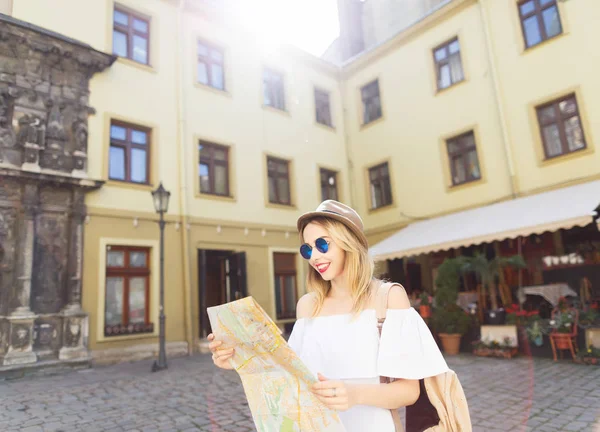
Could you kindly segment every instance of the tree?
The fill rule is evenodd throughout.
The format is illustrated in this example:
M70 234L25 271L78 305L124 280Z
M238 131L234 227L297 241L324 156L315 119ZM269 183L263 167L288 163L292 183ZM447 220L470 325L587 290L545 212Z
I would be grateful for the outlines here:
M522 255L516 255L509 257L505 257L497 256L490 260L482 253L476 252L473 257L467 257L465 256L456 258L461 262L462 272L470 271L476 273L482 287L484 297L488 291L490 295L492 310L498 310L496 279L499 277L500 271L503 267L523 268L527 267Z

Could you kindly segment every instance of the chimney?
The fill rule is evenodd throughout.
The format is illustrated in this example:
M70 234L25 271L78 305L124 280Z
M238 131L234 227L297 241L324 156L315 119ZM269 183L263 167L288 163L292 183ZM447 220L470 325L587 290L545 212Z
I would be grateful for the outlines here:
M338 10L340 29L340 42L342 58L344 61L356 55L365 49L363 26L363 4L364 0L338 0Z

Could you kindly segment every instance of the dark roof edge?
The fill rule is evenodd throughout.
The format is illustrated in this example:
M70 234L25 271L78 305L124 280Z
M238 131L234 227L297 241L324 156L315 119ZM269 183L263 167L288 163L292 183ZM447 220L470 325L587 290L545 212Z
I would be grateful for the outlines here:
M0 13L0 23L5 23L10 24L50 37L87 50L96 52L100 54L111 58L110 65L116 60L116 56L101 51L94 48L90 45L75 39L71 38L59 33L47 29L10 16L5 14Z

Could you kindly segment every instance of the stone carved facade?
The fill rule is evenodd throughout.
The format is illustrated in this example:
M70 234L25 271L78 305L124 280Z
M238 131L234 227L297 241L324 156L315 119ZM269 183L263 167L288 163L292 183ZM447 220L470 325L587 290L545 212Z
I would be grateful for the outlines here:
M83 226L85 215L85 193L101 186L103 182L87 179L87 118L95 111L88 105L90 77L110 67L115 58L74 40L6 16L0 16L0 370L43 361L90 360L86 344L87 314L81 309L81 276L83 256Z

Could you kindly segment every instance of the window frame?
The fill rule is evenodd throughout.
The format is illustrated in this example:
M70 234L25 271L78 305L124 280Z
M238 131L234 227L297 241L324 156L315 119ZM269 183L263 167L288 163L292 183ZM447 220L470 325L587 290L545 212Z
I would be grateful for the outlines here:
M432 49L432 54L434 63L436 80L436 90L439 92L450 88L466 80L464 67L461 54L462 50L461 44L458 36L456 36L438 45ZM440 73L441 67L446 66L450 67L450 58L453 56L459 58L462 76L462 79L458 81L452 81L452 76L450 76L451 84L445 87L440 87ZM453 42L458 42L459 50L457 53L450 53L449 47ZM440 49L444 49L446 53L445 59L437 61L436 54Z
M321 191L321 200L324 201L330 199L334 200L339 201L338 175L340 172L333 170L327 168L319 167L319 180ZM333 176L335 180L334 186L335 190L335 197L331 197L329 193L325 197L323 194L324 187L330 192L331 186L328 181L329 176Z
M273 156L267 155L266 161L267 167L267 188L268 202L275 205L292 206L293 202L291 194L292 192L290 169L291 161L281 158ZM277 185L277 179L284 176L284 173L279 173L277 169L273 170L269 169L269 162L272 161L278 164L285 164L286 168L286 174L285 174L287 181L289 202L284 202L280 200L277 187L275 187L275 194L277 198L276 202L271 201L270 186L271 175L273 174L275 181L275 185Z
M277 321L293 319L296 317L296 305L299 299L298 278L298 270L296 260L298 255L294 252L273 252L272 256L273 264L273 278L274 288L276 291L277 287L276 280L279 279L280 281L279 300L281 304L277 305L277 295L275 295L275 313ZM287 315L284 315L286 302L285 289L285 278L293 276L295 296L293 303L293 310L289 311ZM290 257L293 264L293 269L284 268L286 269L277 268L277 255L285 255ZM279 315L278 308L281 305L282 315Z
M476 135L474 130L469 130L462 133L450 137L445 140L445 147L449 169L450 179L452 187L460 186L482 180L483 176L476 139ZM477 164L479 172L479 177L470 177L464 181L460 182L455 182L455 167L453 162L457 158L461 159L465 173L469 173L467 155L474 150L477 158ZM472 142L473 142L472 146L465 147L463 143L465 138L470 136L473 137ZM458 143L460 148L458 151L450 151L450 144L455 142Z
M542 6L539 0L519 0L517 3L517 7L524 45L526 50L538 46L543 43L559 36L564 33L564 28L561 17L559 5L557 0L549 0L550 4ZM544 10L549 9L554 6L557 11L560 30L556 35L550 36L547 35L545 26L542 14ZM527 33L525 27L524 21L534 16L536 17L537 22L540 33L541 40L537 43L533 45L528 45ZM534 5L534 11L524 15L521 10L521 6L531 1L533 1Z
M198 38L196 42L196 83L207 86L213 89L221 91L227 91L225 64L225 48L201 38ZM221 88L213 85L212 64L216 64L220 66L222 71L222 79L223 87ZM201 62L205 64L207 72L207 83L202 83L198 78L198 66ZM217 51L221 54L222 60L220 63L210 56L212 50ZM205 46L209 51L207 56L203 56L198 53L199 44Z
M151 185L151 159L152 129L148 127L116 119L110 119L109 126L109 147L108 170L107 176L110 181L141 185ZM140 149L146 151L146 178L144 182L139 182L131 180L131 159L132 149ZM113 147L125 149L125 179L114 178L110 177L110 167L111 165L110 150ZM132 130L146 133L146 145L133 143L131 139L132 131ZM126 140L122 140L112 137L112 126L125 128L126 132Z
M114 245L111 244L106 247L105 279L103 288L105 293L104 316L104 337L110 337L143 333L154 333L154 326L150 319L150 313L151 301L150 297L151 271L151 258L152 248L148 246L136 246ZM107 324L106 316L107 308L107 286L109 278L113 278L118 277L123 278L123 299L121 324ZM129 284L131 278L145 278L145 310L144 323L130 323L130 289ZM145 267L131 267L130 262L130 252L144 252L146 255ZM123 266L109 266L108 261L108 253L122 250L124 257Z
M285 77L283 73L275 69L264 66L262 75L263 95L263 106L283 112L287 112L287 101L285 87ZM267 103L265 96L268 92L271 102L277 98L273 98L273 82L270 78L274 75L279 76L280 80L280 86L282 106L278 106L271 104Z
M198 185L200 194L207 195L211 195L221 197L231 197L231 186L230 178L231 174L230 169L231 154L229 146L224 145L200 139L198 142L198 165L205 163L209 166L209 175L210 191L208 192L202 190L202 185L200 179L201 176L198 170ZM226 172L226 193L224 194L217 193L215 187L215 178L214 171L216 165L225 166ZM226 159L225 161L216 159L215 160L213 150L215 149L224 150ZM199 147L201 146L210 148L210 157L203 156L203 151Z
M367 171L370 202L370 210L375 210L393 205L394 201L393 195L389 161L385 161L378 164L368 167ZM379 205L373 206L373 202L374 198L372 189L375 182L380 183L384 181L387 181L387 186L389 190L389 202L384 201L383 203ZM371 173L376 170L379 170L376 180L372 180ZM387 168L387 174L382 174L383 167Z
M539 105L535 106L535 112L539 130L543 152L545 160L551 160L590 149L586 139L585 131L577 97L576 92L572 92L554 99ZM574 150L569 150L567 137L564 122L573 117L578 117L584 146L582 148ZM558 128L561 147L562 152L559 155L549 156L546 138L544 134L544 127L548 126L556 123ZM575 113L567 116L563 115L558 104L571 99L573 99L575 107ZM541 111L554 105L555 121L542 122L540 115Z
M114 5L112 17L112 29L113 33L112 38L112 54L117 55L114 51L114 31L117 31L126 35L127 39L127 53L126 57L118 56L146 66L151 66L151 17L116 3ZM147 43L147 57L145 63L135 59L133 55L133 36L143 37ZM114 11L127 15L128 19L128 25L126 26L116 22L114 18ZM148 30L146 34L134 28L133 21L134 18L147 24Z
M315 87L313 93L314 97L315 109L315 119L316 123L330 128L334 128L333 119L333 115L331 107L331 97L330 92L323 90L319 88ZM319 114L320 102L326 105L327 111L327 118L328 122L324 122L319 120Z
M379 82L379 78L376 78L360 87L359 92L360 90L361 104L362 109L361 116L361 125L365 126L383 118L383 112L382 103L381 90ZM376 97L379 99L379 112L377 117L368 120L367 122L365 116L367 106L365 102L365 90L370 86L375 86L377 89L377 93ZM375 96L370 96L370 98L374 98Z

